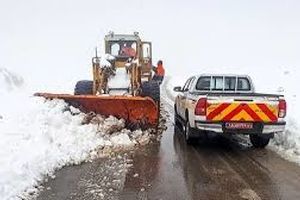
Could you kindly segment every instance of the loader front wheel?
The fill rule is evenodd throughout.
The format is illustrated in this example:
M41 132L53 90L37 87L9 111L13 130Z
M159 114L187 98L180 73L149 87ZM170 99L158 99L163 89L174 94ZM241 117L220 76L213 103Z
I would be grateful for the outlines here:
M75 86L74 93L76 95L92 95L93 93L93 81L85 80L81 80L83 81L78 81Z
M141 96L145 97L148 96L152 98L155 102L160 102L160 86L158 82L157 81L149 80L151 81L144 82L142 83L141 88Z

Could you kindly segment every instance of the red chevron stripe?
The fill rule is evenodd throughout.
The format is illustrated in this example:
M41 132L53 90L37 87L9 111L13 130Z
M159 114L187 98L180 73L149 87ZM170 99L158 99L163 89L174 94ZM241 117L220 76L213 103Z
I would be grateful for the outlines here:
M223 118L224 121L229 121L236 115L240 112L241 112L243 108L243 104L241 104L237 107Z
M278 119L276 115L274 115L274 113L264 104L257 104L257 105L269 118L272 122L276 122Z
M221 112L227 108L230 104L228 103L224 103L220 105L215 109L211 112L209 114L207 117L208 120L213 120L214 116L215 117Z
M253 119L255 121L264 121L248 106L250 105L245 104L243 108Z

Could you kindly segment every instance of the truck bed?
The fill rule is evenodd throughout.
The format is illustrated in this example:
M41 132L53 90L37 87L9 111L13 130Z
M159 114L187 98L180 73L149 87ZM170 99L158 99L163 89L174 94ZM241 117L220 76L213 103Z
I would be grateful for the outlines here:
M272 121L273 123L278 121L278 113L279 111L278 106L281 96L272 94L254 93L216 93L210 92L205 95L207 99L207 120L212 121L242 121L259 122L263 122L267 123Z
M209 91L207 92L192 92L191 94L195 95L199 95L214 96L236 96L241 97L239 96L250 97L262 97L277 98L284 97L284 95L273 94L261 93L246 93L224 92L213 92Z

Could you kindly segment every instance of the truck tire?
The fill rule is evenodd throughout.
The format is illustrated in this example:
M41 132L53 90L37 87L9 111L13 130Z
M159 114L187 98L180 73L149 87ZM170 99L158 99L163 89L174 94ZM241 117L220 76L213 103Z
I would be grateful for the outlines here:
M185 140L187 144L194 144L196 142L196 138L192 136L193 132L195 131L194 129L190 127L190 124L188 120L187 120L184 126L184 130L183 131Z
M251 144L256 148L263 148L267 146L270 140L270 137L269 136L265 136L261 135L251 134L250 137Z
M158 82L157 81L149 80L151 81L144 82L142 83L141 88L141 96L146 97L146 96L151 97L154 101L158 103L159 101L160 103L160 87Z
M76 95L92 95L93 93L93 81L85 80L80 80L82 81L78 81L75 86L74 93Z
M174 105L174 120L175 126L179 127L183 127L182 126L179 120L179 116L176 108L176 105Z

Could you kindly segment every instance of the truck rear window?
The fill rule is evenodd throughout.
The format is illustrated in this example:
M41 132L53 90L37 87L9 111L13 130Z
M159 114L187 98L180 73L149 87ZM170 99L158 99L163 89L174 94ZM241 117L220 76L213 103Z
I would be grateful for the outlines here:
M225 77L225 91L235 91L236 83L236 77Z
M251 90L251 86L249 80L245 77L239 77L227 76L229 77L215 76L212 77L208 76L204 76L199 78L196 85L196 89L199 90L203 90L208 91L206 90L219 91L236 91L234 90L241 91L249 91Z
M211 89L213 90L222 91L223 89L223 77L213 77L212 80L211 85L212 83L212 85Z
M204 76L199 78L197 83L196 85L196 89L199 90L210 90L210 87L211 77L206 76L208 77L206 77Z
M251 89L250 86L249 80L246 78L238 78L238 82L237 89L239 91L249 91Z

